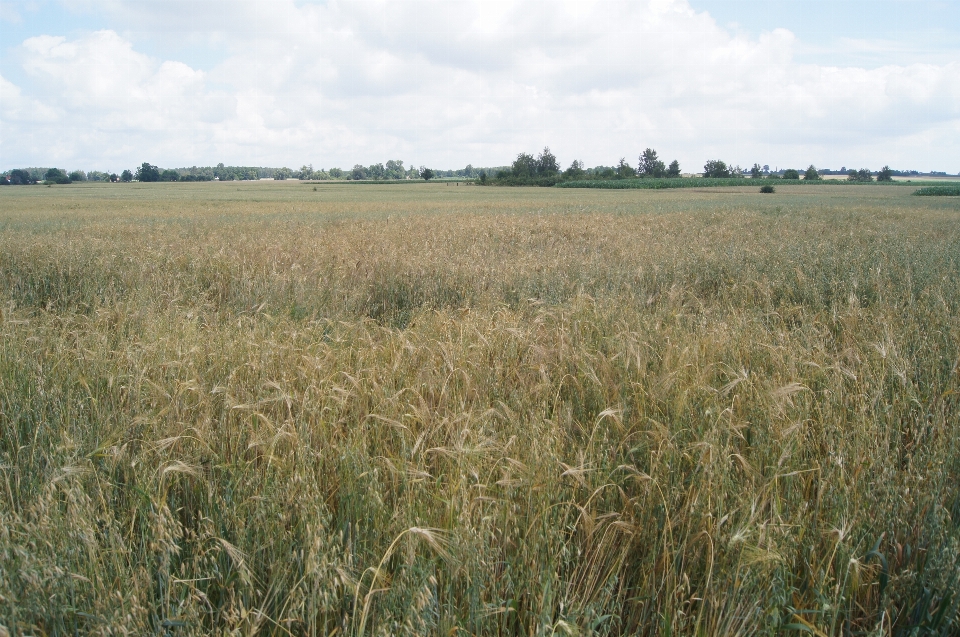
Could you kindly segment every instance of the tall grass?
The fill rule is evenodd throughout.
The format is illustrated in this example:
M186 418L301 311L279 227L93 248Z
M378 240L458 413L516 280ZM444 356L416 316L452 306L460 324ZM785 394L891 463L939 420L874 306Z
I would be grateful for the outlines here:
M235 191L204 184L172 203L163 189L29 193L0 199L0 623L14 634L586 634L951 634L957 630L960 577L960 233L955 210L887 188L878 201L810 194L770 208L765 197L672 193L336 188L315 195L284 187Z

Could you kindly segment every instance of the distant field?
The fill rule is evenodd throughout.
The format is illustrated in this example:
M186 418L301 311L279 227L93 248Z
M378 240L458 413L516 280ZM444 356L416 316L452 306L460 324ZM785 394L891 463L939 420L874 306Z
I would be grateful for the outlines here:
M261 182L0 188L0 623L13 634L540 635L957 634L960 620L960 204L955 198L911 196L914 188L776 184L776 194L760 195L755 183L725 188L642 190L290 184Z

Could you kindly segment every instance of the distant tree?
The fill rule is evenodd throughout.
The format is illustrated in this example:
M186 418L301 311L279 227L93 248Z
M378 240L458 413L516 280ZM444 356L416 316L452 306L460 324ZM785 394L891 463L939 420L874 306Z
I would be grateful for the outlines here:
M751 178L757 179L762 177L762 170L761 166L757 163L755 163L750 171Z
M804 174L804 180L808 180L813 181L822 179L816 167L812 163L806 170Z
M657 153L654 149L646 148L640 156L637 169L637 173L642 177L653 177L660 178L664 176L666 172L666 168L663 161L659 160Z
M666 177L671 178L678 178L681 176L681 172L679 163L677 160L673 160L669 166L666 172Z
M24 185L35 184L37 180L33 178L27 170L19 169L15 169L11 171L9 178L10 185Z
M798 171L794 169L788 169L783 172L782 179L787 180L799 180L800 176Z
M327 171L331 178L336 179L342 179L344 175L342 170L336 167L332 167Z
M311 163L310 165L302 165L300 169L295 172L295 177L300 180L307 180L314 179L314 171Z
M134 175L128 168L122 171L120 177L120 181L125 182L129 182L133 180Z
M162 171L160 177L160 181L169 182L175 182L180 180L180 175L178 171L171 169L167 169Z
M892 182L893 171L887 164L878 172L877 179L878 182Z
M564 176L569 179L581 179L585 174L583 162L575 159L568 168L564 172Z
M369 165L368 172L368 178L376 180L383 180L386 175L386 170L384 164L380 163Z
M44 175L44 181L47 182L59 184L70 184L70 179L64 170L56 168L49 168Z
M637 176L636 172L626 161L623 157L619 161L616 170L616 177L620 179L627 178L633 178Z
M479 177L479 182L483 185L487 184L488 177L486 171L481 171Z
M434 170L421 166L419 170L419 175L423 180L428 181L434 177Z
M848 173L848 181L855 182L872 182L873 178L869 169L865 169L855 170L851 169Z
M144 182L155 182L160 180L160 171L157 167L146 162L144 162L136 171L134 177L137 181Z
M511 172L513 177L523 179L527 179L536 175L538 171L538 163L536 158L526 153L519 153L516 158L511 167Z
M554 175L559 173L560 169L558 161L555 155L550 151L549 147L544 147L536 161L536 171L538 175L545 176Z
M713 178L725 178L730 177L730 172L725 162L718 160L708 160L704 166L704 177Z
M76 170L69 173L68 177L71 182L79 182L86 181L86 175L82 170Z
M285 180L291 178L293 175L293 171L286 167L281 167L275 171L274 178L276 180Z
M404 168L404 162L401 160L387 160L385 168L386 173L385 177L389 179L404 179L406 175L406 172Z
M744 171L738 164L729 168L730 172L730 176L736 178L744 178Z

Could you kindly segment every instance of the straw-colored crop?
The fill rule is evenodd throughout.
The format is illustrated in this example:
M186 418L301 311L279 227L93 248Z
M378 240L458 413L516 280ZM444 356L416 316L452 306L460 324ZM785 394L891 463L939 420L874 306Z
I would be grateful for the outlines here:
M11 634L528 635L951 634L958 629L960 571L960 218L954 200L911 197L909 188L782 186L773 199L750 187L704 191L498 189L435 184L402 188L284 184L92 185L0 189L0 626Z

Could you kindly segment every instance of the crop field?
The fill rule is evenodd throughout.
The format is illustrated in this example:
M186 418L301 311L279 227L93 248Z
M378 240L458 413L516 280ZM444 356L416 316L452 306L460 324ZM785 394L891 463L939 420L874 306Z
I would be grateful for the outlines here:
M0 192L0 625L10 635L122 634L143 635L954 635L960 628L960 203L951 197L914 197L910 187L776 184L776 194L760 195L756 187L632 190L244 183L13 185Z

